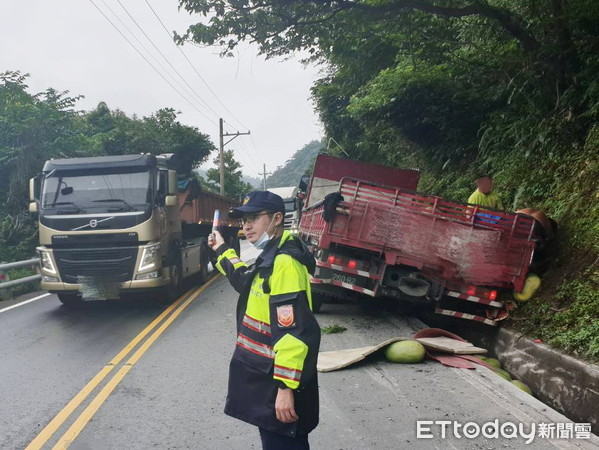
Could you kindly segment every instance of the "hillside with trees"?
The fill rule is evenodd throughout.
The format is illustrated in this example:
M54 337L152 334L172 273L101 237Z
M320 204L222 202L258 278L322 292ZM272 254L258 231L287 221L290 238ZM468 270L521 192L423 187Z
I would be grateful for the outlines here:
M473 179L485 172L491 173L504 204L512 211L525 206L543 209L558 222L561 248L551 271L544 275L542 291L535 299L519 307L512 325L578 355L599 359L599 77L599 3L594 0L394 0L285 2L193 0L181 0L181 5L192 14L206 14L212 19L194 24L178 40L220 46L223 55L232 54L240 41L254 41L266 57L285 56L296 52L309 53L308 62L322 65L323 77L313 86L313 96L328 138L333 137L353 159L400 167L420 167L424 175L419 189L465 202L473 188Z
M311 167L314 162L316 156L322 148L322 143L315 140L307 144L299 150L295 152L293 156L287 161L285 165L274 171L272 175L267 178L267 187L272 188L289 186L299 184L300 179Z

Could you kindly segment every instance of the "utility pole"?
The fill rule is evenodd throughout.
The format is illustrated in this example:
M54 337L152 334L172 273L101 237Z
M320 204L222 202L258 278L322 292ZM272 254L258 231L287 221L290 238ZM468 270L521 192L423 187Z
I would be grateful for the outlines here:
M261 175L263 175L263 190L266 191L266 177L267 175L271 175L273 173L267 172L266 171L266 166L267 165L263 164L263 173L258 174Z
M220 145L219 147L220 151L219 155L220 175L220 195L224 197L224 189L225 185L224 176L224 146L229 143L237 137L241 135L249 135L250 131L243 133L239 132L233 133L224 133L224 121L221 117L219 120L219 127ZM228 141L224 142L224 137L228 137L230 136L232 137Z

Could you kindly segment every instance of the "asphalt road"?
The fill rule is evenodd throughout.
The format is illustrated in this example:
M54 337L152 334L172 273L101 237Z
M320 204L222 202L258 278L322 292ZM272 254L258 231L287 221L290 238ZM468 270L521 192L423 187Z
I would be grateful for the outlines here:
M55 296L48 295L26 304L5 310L9 303L0 304L0 449L41 448L103 449L260 449L260 442L256 428L223 415L229 359L235 343L234 316L236 294L223 277L215 277L208 285L191 291L170 307L152 305L142 299L128 302L91 302L78 309L64 308ZM432 361L411 365L390 364L377 355L351 368L319 375L321 390L321 425L309 436L313 449L402 449L599 448L599 439L547 439L536 436L528 446L523 437L463 437L453 435L453 422L483 424L494 421L500 427L506 423L523 424L526 434L534 423L566 424L570 421L487 370L450 369ZM335 324L348 328L344 333L323 335L322 351L372 345L394 336L410 336L424 325L417 320L399 316L381 308L350 304L325 305L318 319L322 327ZM417 420L452 421L444 439L441 434L442 425L434 424L422 432L432 438L417 438ZM247 258L256 254L245 246L243 253Z

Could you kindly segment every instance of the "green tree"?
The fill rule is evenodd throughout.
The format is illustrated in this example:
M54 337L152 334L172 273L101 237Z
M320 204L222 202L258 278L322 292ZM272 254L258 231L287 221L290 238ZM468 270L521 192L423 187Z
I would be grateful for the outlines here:
M224 161L224 181L225 183L224 196L233 199L241 199L248 193L254 189L251 184L243 181L243 177L241 169L241 164L235 160L233 150L225 150L223 155ZM218 156L216 156L213 163L218 167L209 169L206 174L207 182L210 186L210 190L220 193L220 171L219 169L220 161Z
M67 92L59 92L52 89L33 95L27 92L26 80L28 76L17 72L6 72L0 75L0 190L3 194L0 199L0 253L3 259L10 261L20 257L30 257L34 253L36 233L35 223L27 212L28 198L28 180L42 169L44 161L52 157L69 157L82 155L82 150L94 146L84 134L85 124L73 108L79 97L70 97Z
M215 148L209 137L201 132L196 128L181 124L177 119L177 112L171 108L164 108L149 116L139 119L135 116L131 118L119 110L111 111L103 101L97 108L86 115L87 120L91 126L95 137L99 142L106 154L124 154L147 153L155 154L168 153L175 153L177 157L177 170L181 173L190 174L192 169L205 162L209 155Z

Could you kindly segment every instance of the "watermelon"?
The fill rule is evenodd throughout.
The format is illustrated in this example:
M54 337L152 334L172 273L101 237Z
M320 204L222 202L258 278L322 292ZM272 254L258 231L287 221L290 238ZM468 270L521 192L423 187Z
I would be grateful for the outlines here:
M495 368L499 369L501 368L501 364L500 363L497 359L493 358L486 358L484 361L488 364Z
M522 382L518 380L513 380L510 382L523 391L531 395L532 395L532 391L527 385Z
M512 381L511 375L510 375L508 371L507 371L503 369L497 368L493 370L495 373L508 381Z
M527 301L532 298L541 285L541 279L538 275L532 274L528 274L524 283L524 286L521 292L514 292L513 297L517 300L522 302Z
M416 341L410 340L396 342L388 346L385 351L385 356L387 360L396 363L419 363L425 358L425 349L423 345Z

